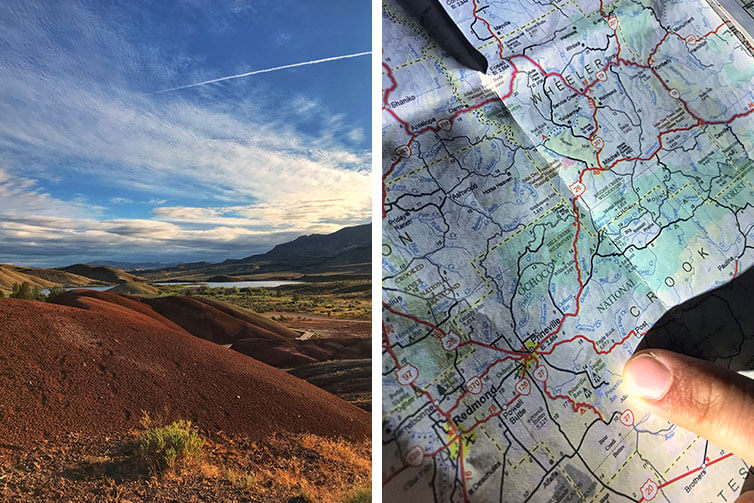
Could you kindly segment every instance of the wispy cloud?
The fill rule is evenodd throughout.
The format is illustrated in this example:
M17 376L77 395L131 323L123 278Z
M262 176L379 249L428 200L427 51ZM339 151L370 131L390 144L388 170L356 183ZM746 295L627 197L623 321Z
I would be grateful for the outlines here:
M279 33L275 40L275 43L281 46L290 43L293 39L293 34L289 32L282 32L280 33Z
M195 83L164 89L157 92L162 93L201 86L209 84L247 77L260 74L298 67L318 64L363 56L370 55L371 51L357 53L337 56L285 65L238 74L234 75L226 76Z
M315 95L284 100L263 85L247 85L243 94L221 94L209 86L189 98L185 93L150 94L156 83L173 81L198 62L190 57L135 43L133 34L105 24L82 5L65 3L55 15L45 12L46 4L23 4L32 13L14 17L0 8L0 153L0 261L63 264L81 257L129 259L220 259L247 255L303 233L327 232L369 220L371 152L352 147L356 128L344 116L330 112ZM67 26L88 26L85 34L72 29L71 42L63 47L56 41L62 35L48 31L52 19L71 19ZM95 205L87 193L81 199L79 185L105 191ZM305 119L318 125L305 132L298 125L304 111ZM140 218L124 218L121 209L140 212ZM70 45L87 48L83 53L71 53Z

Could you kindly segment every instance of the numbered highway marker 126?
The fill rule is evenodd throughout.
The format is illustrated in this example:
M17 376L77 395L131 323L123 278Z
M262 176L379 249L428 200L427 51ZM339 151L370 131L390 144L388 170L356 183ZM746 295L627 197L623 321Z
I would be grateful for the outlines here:
M517 392L521 395L525 395L524 396L529 394L531 390L531 385L529 380L527 379L523 379L516 384L515 388Z

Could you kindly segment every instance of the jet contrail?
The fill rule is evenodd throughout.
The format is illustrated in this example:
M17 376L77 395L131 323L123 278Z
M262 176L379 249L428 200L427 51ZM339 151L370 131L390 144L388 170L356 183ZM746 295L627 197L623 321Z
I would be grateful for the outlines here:
M271 72L279 70L302 66L317 64L325 62L358 57L371 54L371 51L350 54L303 62L254 71L235 75L227 76L205 81L176 87L161 90L156 93L161 93L200 86L223 81L251 76L258 74Z

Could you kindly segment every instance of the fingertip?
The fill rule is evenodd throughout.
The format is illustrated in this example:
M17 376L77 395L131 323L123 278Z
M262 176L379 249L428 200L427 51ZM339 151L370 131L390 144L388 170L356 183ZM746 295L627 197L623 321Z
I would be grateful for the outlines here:
M754 437L751 433L751 419L754 415L754 382L731 371L708 362L662 349L640 351L630 358L624 367L622 389L628 396L628 401L641 411L651 413L704 437L728 451L734 452L749 463L754 463ZM748 495L740 503L754 503L754 494Z
M669 368L650 351L638 353L628 360L623 370L623 388L630 397L635 397L652 400L657 400L663 397L670 388L673 378L672 373Z
M754 491L748 491L738 496L740 497L735 500L735 503L754 503Z

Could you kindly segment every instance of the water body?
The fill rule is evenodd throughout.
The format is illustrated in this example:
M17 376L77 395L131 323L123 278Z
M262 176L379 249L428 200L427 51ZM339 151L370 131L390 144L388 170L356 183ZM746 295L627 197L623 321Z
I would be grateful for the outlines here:
M254 288L272 288L286 285L305 284L306 282L297 281L275 280L257 280L255 281L216 282L198 282L194 283L182 282L167 282L153 283L154 286L169 285L180 285L192 288L203 286L207 286L211 288L234 288L232 287L243 288L247 287Z

